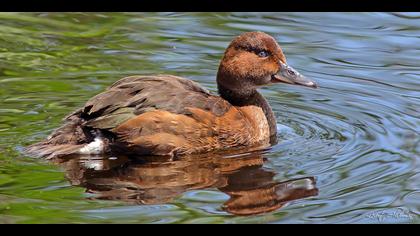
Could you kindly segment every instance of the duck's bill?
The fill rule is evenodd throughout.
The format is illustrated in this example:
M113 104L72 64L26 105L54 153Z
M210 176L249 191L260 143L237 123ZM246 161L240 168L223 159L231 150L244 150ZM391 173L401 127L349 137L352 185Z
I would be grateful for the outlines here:
M318 86L315 82L307 78L291 67L286 64L282 63L280 67L280 71L276 74L272 76L271 81L273 83L284 83L298 85L315 88L319 87Z

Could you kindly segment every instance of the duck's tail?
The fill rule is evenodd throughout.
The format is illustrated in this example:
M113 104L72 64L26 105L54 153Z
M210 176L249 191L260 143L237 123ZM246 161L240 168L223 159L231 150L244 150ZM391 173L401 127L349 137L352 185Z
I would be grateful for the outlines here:
M61 157L74 154L90 154L89 151L95 151L99 152L104 150L104 143L96 135L92 133L92 130L87 129L83 126L84 120L76 116L72 117L68 117L65 124L56 130L45 140L27 147L24 149L25 154L35 157L41 157L49 159L57 157Z

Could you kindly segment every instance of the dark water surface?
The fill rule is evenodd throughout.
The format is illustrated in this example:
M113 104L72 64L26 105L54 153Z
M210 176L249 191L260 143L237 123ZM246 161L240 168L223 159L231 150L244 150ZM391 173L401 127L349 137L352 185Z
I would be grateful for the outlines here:
M0 13L0 223L225 223L420 223L420 13L159 13L94 13ZM85 157L54 163L21 155L23 147L44 138L60 124L62 118L118 79L126 75L163 73L183 76L197 81L215 93L215 74L223 51L232 38L243 31L266 31L278 40L292 66L319 83L319 89L280 85L267 87L261 90L270 102L277 117L280 142L269 151L226 157L212 155L191 161L187 158L172 162L150 163L135 163L123 157L89 158Z

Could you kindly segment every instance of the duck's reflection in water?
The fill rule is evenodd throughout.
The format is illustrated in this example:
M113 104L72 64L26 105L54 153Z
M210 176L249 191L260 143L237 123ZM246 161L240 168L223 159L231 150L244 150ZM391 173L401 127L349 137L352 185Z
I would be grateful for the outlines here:
M175 198L187 191L201 189L216 188L229 195L230 199L223 204L222 209L232 214L239 215L253 215L273 211L280 208L289 202L294 200L317 195L318 191L313 177L303 178L280 182L274 180L275 172L263 167L264 158L260 152L242 155L226 157L216 155L209 157L185 157L179 160L171 161L166 160L154 161L134 161L125 157L102 157L82 156L74 157L70 159L57 161L63 166L66 172L66 176L73 185L85 187L89 193L94 193L95 199L121 200L141 204L160 204L169 203Z

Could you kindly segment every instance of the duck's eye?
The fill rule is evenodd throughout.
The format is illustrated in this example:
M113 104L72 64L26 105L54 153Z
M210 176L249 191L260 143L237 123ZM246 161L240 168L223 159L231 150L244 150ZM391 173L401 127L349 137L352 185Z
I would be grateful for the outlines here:
M267 51L263 50L257 53L259 54L256 54L260 57L268 57L269 53Z

